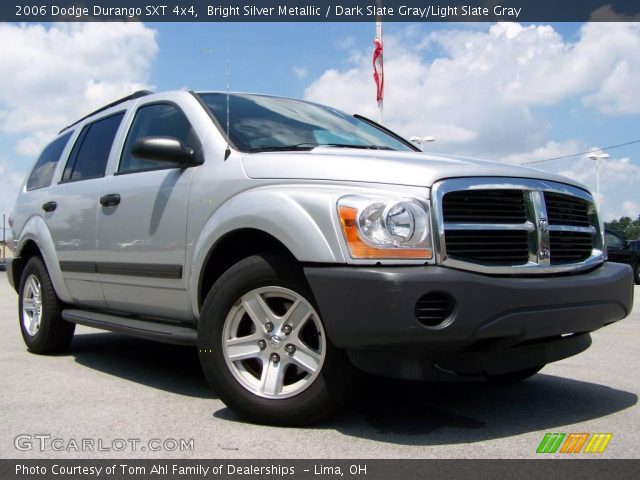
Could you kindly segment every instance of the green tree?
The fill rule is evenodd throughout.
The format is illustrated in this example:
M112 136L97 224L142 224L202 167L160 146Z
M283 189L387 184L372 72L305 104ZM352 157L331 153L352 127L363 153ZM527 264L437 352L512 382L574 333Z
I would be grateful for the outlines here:
M640 239L640 214L634 221L630 217L624 216L618 219L615 219L610 222L605 222L605 228L619 234L628 240Z

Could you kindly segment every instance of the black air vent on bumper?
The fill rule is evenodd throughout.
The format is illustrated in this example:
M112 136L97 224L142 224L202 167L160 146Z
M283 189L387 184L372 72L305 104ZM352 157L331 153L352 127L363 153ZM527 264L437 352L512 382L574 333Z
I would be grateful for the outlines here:
M415 314L417 319L424 325L431 327L439 326L448 320L451 316L455 308L455 300L448 294L444 292L431 292L422 296L417 302L415 308Z

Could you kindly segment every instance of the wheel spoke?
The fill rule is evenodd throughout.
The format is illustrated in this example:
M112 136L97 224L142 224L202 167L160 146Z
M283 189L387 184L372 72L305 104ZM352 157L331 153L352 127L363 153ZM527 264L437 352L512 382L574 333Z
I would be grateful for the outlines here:
M35 308L35 302L33 298L23 298L23 309L29 312L33 312Z
M284 316L283 319L283 323L290 326L292 329L292 335L297 335L299 331L306 323L312 313L312 312L306 304L297 299L291 306Z
M317 371L321 362L321 355L300 342L296 346L296 351L290 358L291 362L297 365L309 373L313 373Z
M31 290L33 297L36 298L39 294L39 285L35 277L33 276L32 275L29 279L29 287Z
M285 366L282 362L275 363L271 361L266 361L263 365L260 384L260 391L266 394L272 395L276 395L280 393L283 387L283 383Z
M244 309L254 323L257 328L262 329L265 323L275 321L275 316L262 297L256 293L252 293L244 296L242 299L242 305Z
M259 339L259 336L254 334L248 336L229 339L226 343L227 348L226 349L228 358L233 362L252 358L258 357L261 351L257 343Z
M36 315L32 315L34 316L31 316L29 325L28 330L30 333L34 334L36 331L39 325L38 324L38 318Z

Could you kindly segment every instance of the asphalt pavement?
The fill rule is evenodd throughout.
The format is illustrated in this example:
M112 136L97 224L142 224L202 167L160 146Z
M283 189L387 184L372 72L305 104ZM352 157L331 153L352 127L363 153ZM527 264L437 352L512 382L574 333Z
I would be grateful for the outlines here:
M0 458L457 458L532 458L545 433L598 432L614 434L605 452L598 458L640 458L640 416L637 405L640 388L640 306L625 320L594 333L592 347L580 355L549 365L532 379L511 387L492 386L481 382L419 383L367 377L351 407L329 422L312 428L277 428L249 424L239 420L207 385L194 348L163 345L79 326L68 354L43 357L26 352L18 327L17 298L2 272L0 278Z

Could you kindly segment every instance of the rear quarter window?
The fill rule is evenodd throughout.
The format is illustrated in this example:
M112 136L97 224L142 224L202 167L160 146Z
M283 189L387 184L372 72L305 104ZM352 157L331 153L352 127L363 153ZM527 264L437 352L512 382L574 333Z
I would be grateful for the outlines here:
M32 170L27 181L26 190L30 191L43 188L50 186L55 170L62 154L73 132L69 132L58 138L45 147Z

